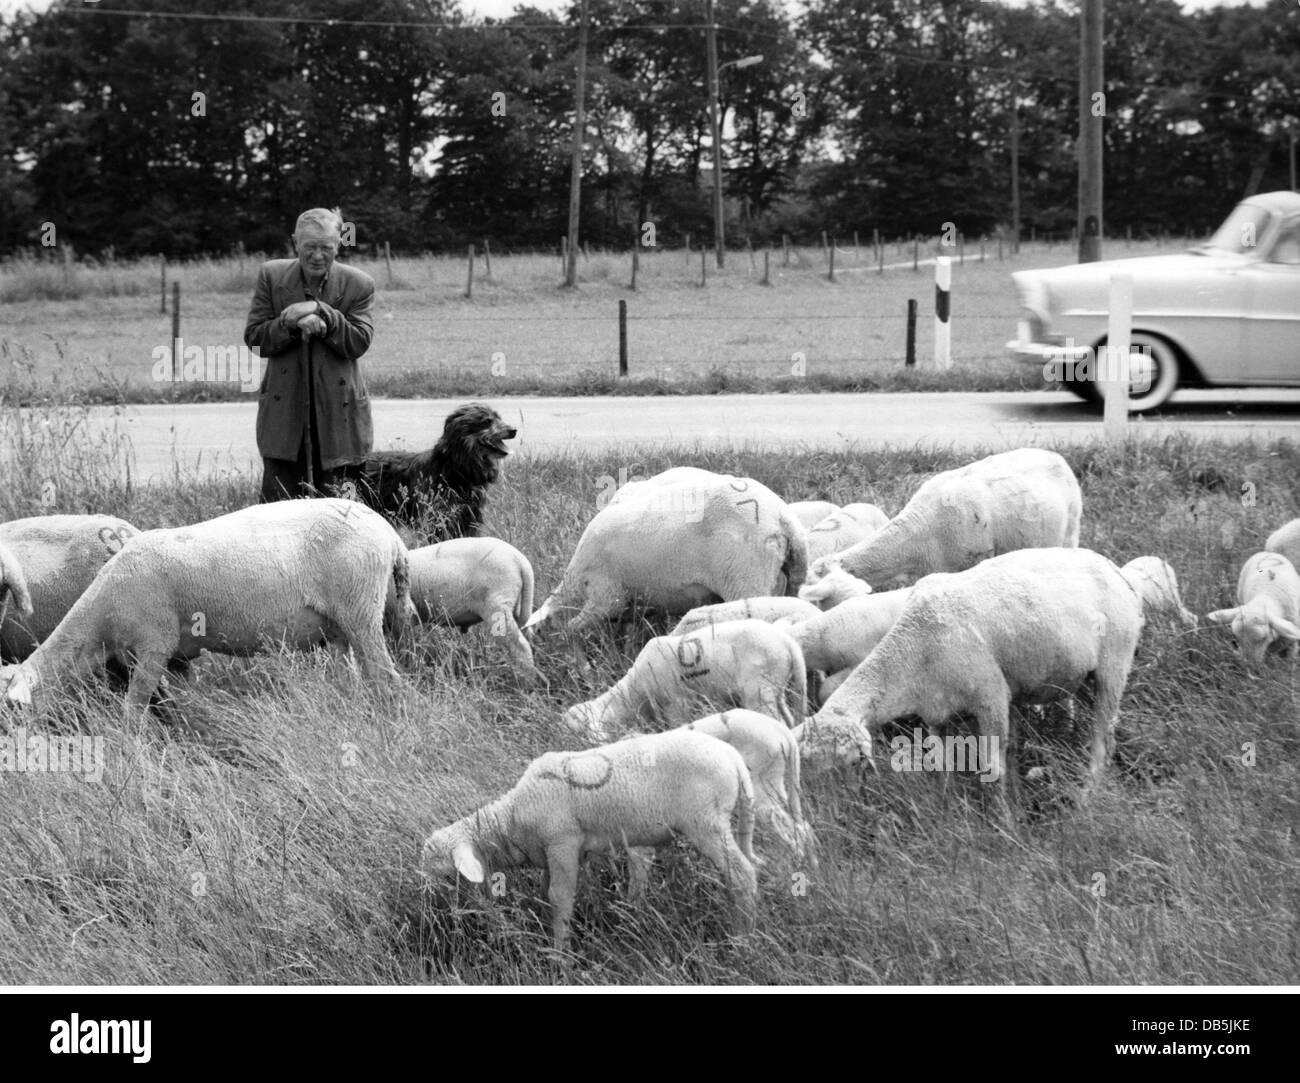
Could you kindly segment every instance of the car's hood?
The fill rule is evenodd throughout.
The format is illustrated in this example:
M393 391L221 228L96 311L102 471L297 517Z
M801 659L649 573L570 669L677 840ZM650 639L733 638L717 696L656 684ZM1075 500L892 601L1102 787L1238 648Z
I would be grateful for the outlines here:
M1107 260L1050 268L1012 272L1012 278L1020 293L1023 302L1034 307L1048 306L1051 298L1067 298L1073 303L1090 303L1106 295L1112 276L1120 272L1133 277L1135 303L1154 287L1171 288L1174 293L1182 283L1205 286L1207 272L1232 270L1254 262L1255 257L1206 249L1202 254L1187 251L1166 255Z

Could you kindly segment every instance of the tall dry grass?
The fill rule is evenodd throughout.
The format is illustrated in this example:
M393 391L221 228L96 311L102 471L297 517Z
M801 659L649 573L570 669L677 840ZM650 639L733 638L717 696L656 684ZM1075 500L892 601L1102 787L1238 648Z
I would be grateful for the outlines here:
M1027 787L1021 836L1010 839L986 823L976 781L890 773L806 778L805 809L822 842L822 871L806 883L768 880L754 936L728 938L722 885L685 849L667 852L644 903L628 903L615 876L595 866L583 878L569 968L561 969L548 951L547 912L535 871L510 872L502 895L429 895L414 871L421 837L509 787L532 756L575 741L557 722L563 706L591 692L567 667L558 640L539 644L550 693L515 690L491 641L430 631L406 666L410 684L399 692L366 687L345 657L333 652L202 661L192 687L178 690L176 719L123 725L119 699L97 685L70 691L37 717L4 716L5 726L79 728L107 739L107 770L100 785L56 775L1 774L7 821L0 843L0 979L7 983L240 983L927 984L1276 984L1297 982L1300 795L1296 668L1279 661L1260 679L1248 678L1221 629L1154 634L1144 648L1123 703L1115 763L1095 801L1082 812L1068 807L1069 790ZM1189 606L1200 613L1229 601L1239 565L1273 527L1300 512L1297 449L1172 441L1116 451L1065 449L1084 486L1083 542L1120 561L1155 552L1175 564ZM491 503L490 526L534 560L540 596L555 583L601 491L596 479L625 465L638 474L686 463L755 476L789 498L867 499L895 511L926 474L959 461L944 452L775 452L756 447L741 451L628 449L620 463L584 455L512 458ZM0 493L5 518L57 511L110 511L146 528L195 521L252 501L251 479L178 477L166 487L130 484L122 445L87 446L72 413L0 408L0 437L19 448ZM1044 735L1031 738L1036 761L1065 766L1076 758ZM629 661L611 636L599 679L612 681ZM42 478L59 478L53 502L42 502ZM1255 483L1255 505L1241 504L1240 482Z

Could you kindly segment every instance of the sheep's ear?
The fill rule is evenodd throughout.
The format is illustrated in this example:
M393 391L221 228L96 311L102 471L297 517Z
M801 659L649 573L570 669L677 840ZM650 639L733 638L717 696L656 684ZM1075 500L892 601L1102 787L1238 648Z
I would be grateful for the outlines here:
M1288 620L1274 617L1270 619L1270 626L1275 633L1284 638L1290 640L1300 640L1300 627Z
M482 856L477 847L471 842L466 841L456 845L452 852L452 859L457 870L465 879L473 883L484 883L486 876Z
M1215 624L1228 624L1232 622L1240 612L1240 606L1235 608L1218 610L1207 613L1205 618L1208 623Z

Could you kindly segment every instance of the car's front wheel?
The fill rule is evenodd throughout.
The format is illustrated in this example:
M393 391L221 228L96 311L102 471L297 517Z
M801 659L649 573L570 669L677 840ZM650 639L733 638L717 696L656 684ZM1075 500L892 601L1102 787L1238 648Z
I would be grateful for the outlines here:
M1172 346L1162 338L1145 332L1133 332L1130 342L1130 372L1129 411L1133 413L1147 412L1159 408L1168 400L1178 386L1180 378L1179 358ZM1099 385L1089 382L1093 395L1085 396L1099 403L1105 402ZM1106 344L1103 340L1096 348L1099 368L1106 357Z

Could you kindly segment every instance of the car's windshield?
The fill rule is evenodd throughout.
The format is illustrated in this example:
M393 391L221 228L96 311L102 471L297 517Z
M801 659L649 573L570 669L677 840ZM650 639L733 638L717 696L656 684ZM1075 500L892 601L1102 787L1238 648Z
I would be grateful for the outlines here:
M1244 254L1254 250L1268 225L1270 213L1266 208L1243 203L1238 205L1203 247L1239 254Z

